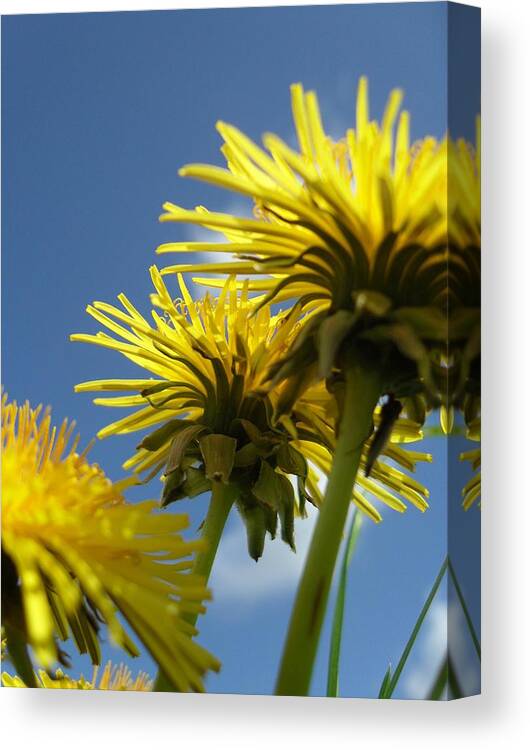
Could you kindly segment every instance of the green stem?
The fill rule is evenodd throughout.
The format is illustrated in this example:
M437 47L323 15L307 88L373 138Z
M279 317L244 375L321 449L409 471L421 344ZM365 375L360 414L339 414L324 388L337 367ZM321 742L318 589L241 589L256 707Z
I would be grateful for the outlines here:
M368 371L358 364L345 367L345 395L338 439L324 502L320 510L296 596L276 686L276 695L307 695L309 688L332 579L364 442L371 432L373 411L380 395L380 381L373 371Z
M448 569L463 611L464 615L479 661L481 660L481 646L477 635L468 609L461 589L452 564L450 560L448 562Z
M227 485L220 482L213 482L211 499L206 517L202 529L201 538L207 542L207 547L196 556L193 570L194 574L203 576L206 582L208 582L213 564L224 528L235 498L235 490L231 485ZM187 620L195 625L198 615L194 614Z
M446 557L443 562L429 594L419 615L396 668L392 675L384 695L379 696L386 699L391 698L399 680L401 674L423 623L437 592L443 578L446 572L448 563L448 558Z
M339 670L346 592L349 568L360 530L362 521L361 514L356 507L354 511L347 539L348 539L344 552L333 618L328 667L327 697L337 697L339 689Z
M203 576L205 583L208 582L212 567L223 531L235 498L235 488L230 485L226 485L220 482L212 482L212 493L206 518L202 528L201 538L207 542L206 548L195 557L192 573ZM171 692L176 689L160 669L155 684L154 691ZM193 613L185 616L186 621L193 625L197 622L198 613Z

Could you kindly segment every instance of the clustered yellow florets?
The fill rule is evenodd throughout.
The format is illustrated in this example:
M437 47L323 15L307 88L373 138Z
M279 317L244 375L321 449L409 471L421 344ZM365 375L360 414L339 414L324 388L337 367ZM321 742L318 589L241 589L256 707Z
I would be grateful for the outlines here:
M89 381L76 386L76 392L97 391L126 391L134 395L95 398L95 403L106 406L135 408L134 413L99 430L98 437L134 432L160 425L176 417L199 422L210 427L214 433L226 432L231 422L242 415L246 400L261 394L267 379L267 374L275 362L286 353L294 331L299 325L296 316L283 314L273 316L267 306L252 316L253 308L245 293L238 295L233 279L226 281L217 300L208 296L199 301L193 300L181 276L179 282L181 299L173 300L156 267L150 269L155 292L152 296L152 321L147 320L123 294L118 297L124 309L102 302L96 302L87 308L87 312L114 335L101 332L95 335L77 334L71 336L72 340L95 344L117 350L134 363L157 377L149 380L105 380ZM143 471L159 463L161 468L167 457L171 436L168 432L168 438L156 451L141 449L123 467Z
M157 514L155 502L127 503L122 494L123 485L111 483L99 467L77 452L77 439L70 443L74 424L63 423L59 430L52 426L49 412L8 402L4 396L2 406L2 551L12 572L4 618L32 647L38 662L49 668L60 655L55 641L72 635L80 651L90 653L94 663L99 662L98 621L104 621L114 642L133 655L139 654L119 618L120 612L152 655L163 666L172 682L182 690L201 690L204 672L219 667L215 659L190 639L195 631L185 621L186 613L202 612L207 593L203 581L189 574L193 555L203 543L183 540L181 533L188 524L186 516Z
M41 669L35 676L36 687L48 689L104 690L119 691L131 691L150 692L153 687L153 680L144 672L139 672L134 679L131 671L124 663L116 666L108 661L99 680L97 682L98 672L97 666L94 670L93 680L89 681L82 676L77 680L65 674L60 668L52 675ZM6 687L25 688L29 686L18 676L13 676L3 672L2 677L2 685Z
M139 471L164 472L174 500L209 490L208 482L200 482L196 466L207 459L204 448L204 436L221 434L233 441L233 458L224 480L236 483L248 497L274 491L275 474L262 465L265 459L280 476L292 474L299 480L298 512L303 512L303 496L318 507L322 500L318 478L329 473L335 441L336 411L335 400L321 381L293 404L289 415L275 421L275 415L290 397L286 383L270 387L271 373L288 353L303 324L295 311L272 315L268 305L258 307L247 295L246 284L238 295L233 278L226 281L217 300L207 296L194 302L181 276L179 281L182 298L174 301L156 268L150 270L156 292L152 297L152 323L142 316L124 295L119 296L123 309L96 301L87 311L114 335L101 332L95 335L75 334L71 338L117 350L139 366L158 376L158 380L94 380L76 386L76 391L134 391L133 395L95 398L95 404L135 408L132 414L100 430L100 437L162 425L142 440L136 452L123 466ZM404 500L425 511L428 492L419 482L381 460L377 462L370 477L360 477L353 500L373 521L381 521L381 514L369 499L370 495L401 513L406 507ZM428 454L405 450L396 443L421 440L422 434L418 423L402 418L394 428L392 440L382 453L410 472L418 461L431 460ZM297 381L311 380L314 372L309 367L296 374ZM178 468L174 460L177 445L181 459ZM373 414L376 425L380 420L380 408ZM292 491L289 482L283 485L288 496ZM284 451L290 451L290 461L285 461ZM177 467L179 485L174 480Z

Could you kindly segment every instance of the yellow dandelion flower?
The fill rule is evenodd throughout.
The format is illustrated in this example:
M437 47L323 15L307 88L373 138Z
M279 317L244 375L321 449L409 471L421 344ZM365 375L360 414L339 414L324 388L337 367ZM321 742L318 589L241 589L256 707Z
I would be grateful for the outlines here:
M112 484L97 465L89 463L85 453L77 454L77 439L71 441L74 424L64 421L59 429L52 427L49 411L8 402L5 395L2 402L2 535L4 619L10 656L15 652L16 641L23 640L31 646L38 662L48 669L62 655L55 642L72 636L80 651L89 653L94 663L99 663L98 622L104 622L113 641L134 656L139 654L123 626L120 613L176 687L182 690L202 690L202 676L210 669L218 668L218 662L190 638L196 632L185 620L187 614L203 610L203 602L208 596L203 580L190 574L192 555L203 548L200 541L185 541L180 534L187 526L187 517L155 513L155 501L127 504L121 492L123 484Z
M98 684L97 679L99 668L95 667L92 681L88 681L82 676L78 679L71 678L60 669L56 670L53 676L41 669L35 675L35 683L38 688L53 689L102 690L148 692L153 689L153 681L145 672L140 671L134 679L131 671L124 663L116 666L109 661L105 666L103 673ZM29 686L18 676L14 676L4 672L2 676L2 685L6 687L25 688Z
M293 278L289 283L315 293L323 301L331 298L338 309L343 300L349 304L352 289L367 289L376 281L381 292L390 287L370 269L379 256L377 272L389 269L389 256L397 256L400 250L413 244L434 248L445 239L444 206L446 202L446 153L442 144L430 137L411 147L409 136L409 113L402 112L395 132L402 96L399 90L392 91L381 125L369 119L367 80L362 78L358 89L356 129L349 129L343 141L335 142L325 133L315 92L305 92L300 84L292 86L292 108L300 151L289 148L278 136L267 134L263 137L264 150L233 126L219 121L217 128L224 141L222 150L227 162L227 169L200 164L183 167L179 174L197 178L246 195L254 201L259 218L251 220L211 213L201 208L190 212L166 202L162 221L191 222L226 233L229 245L173 243L162 245L157 252L184 252L192 250L227 251L243 257L253 254L257 257L229 270L253 273L265 270L285 276L284 265L290 266L289 278L304 273L308 278ZM285 298L288 290L278 290L277 299ZM422 296L430 302L427 289L421 289ZM405 274L402 280L404 287L411 279ZM164 272L180 270L178 266L167 268ZM389 246L388 239L390 233L396 234ZM259 263L267 263L266 269L259 268Z
M278 517L282 527L282 538L294 547L293 516L303 515L306 500L320 507L319 476L329 471L335 438L335 402L321 382L290 408L292 416L275 423L272 417L279 403L291 398L287 385L267 386L272 367L285 356L301 325L296 309L272 316L269 306L262 306L255 315L245 287L238 296L233 278L226 281L218 299L206 298L194 302L181 276L179 280L182 299L174 301L156 268L151 268L151 275L155 288L153 322L146 321L123 294L119 296L123 309L96 301L87 311L116 336L76 334L71 339L113 348L144 369L158 376L157 380L110 380L90 381L76 386L77 391L133 392L133 394L96 398L94 403L106 406L133 407L134 413L101 429L99 437L158 427L139 443L137 451L123 466L139 471L164 472L165 482L162 504L208 491L220 483L237 487L237 504L247 529L250 554L256 558L261 554L266 531L274 537ZM368 477L361 477L353 499L376 523L382 517L367 494L402 512L407 506L393 491L424 511L428 490L409 480L403 472L377 461ZM393 441L387 444L385 454L409 470L414 470L417 460L430 460L428 455L406 451L394 443L421 439L419 426L402 418L394 428ZM381 422L379 407L373 417L377 425ZM291 479L295 480L298 492L294 494ZM368 445L362 466L368 463ZM308 370L301 377L312 376Z
M152 322L148 321L122 293L118 298L123 308L100 302L87 306L87 312L113 334L73 334L70 340L91 343L118 351L141 368L155 375L157 379L89 381L76 386L76 392L97 391L126 391L133 395L96 398L95 403L103 406L136 408L132 414L103 428L97 435L102 438L115 434L126 434L163 424L163 433L154 432L123 467L142 471L166 464L168 449L175 432L192 422L200 423L213 434L226 432L234 420L246 420L265 425L267 414L253 414L260 406L264 409L274 394L262 394L272 364L286 354L293 332L299 325L296 316L282 313L272 317L268 306L251 318L252 305L247 296L238 297L233 280L226 281L218 300L207 296L200 301L193 300L181 276L178 280L182 297L173 300L158 270L153 265L150 272L155 291L151 298L153 306ZM167 422L176 417L185 418L189 421Z
M161 273L188 271L263 275L249 284L249 289L266 293L264 301L294 299L314 313L309 328L289 355L295 360L291 368L277 370L277 379L290 377L310 361L319 360L320 375L325 377L339 360L342 347L354 341L359 349L374 349L384 374L384 391L407 397L423 390L434 404L447 403L447 338L464 346L476 325L477 270L480 262L480 173L477 152L464 142L430 137L410 144L410 114L401 111L402 91L391 92L381 123L370 120L367 81L363 77L359 83L355 129L348 130L344 139L336 143L325 132L315 92L305 92L300 84L292 86L292 109L300 149L294 150L273 134L264 135L264 150L233 126L218 122L227 169L194 163L181 169L181 173L251 197L256 217L251 219L210 212L201 206L192 212L166 202L163 222L190 222L225 234L227 243L170 242L159 246L158 253L202 251L232 253L234 262L171 265ZM200 278L200 282L218 287L220 280ZM460 380L467 376L464 366Z
M76 386L76 391L123 391L132 395L95 398L95 404L134 408L133 413L101 429L98 437L156 428L141 441L135 454L124 464L125 468L154 475L163 471L165 481L162 506L185 497L194 497L206 491L230 486L237 488L237 504L247 528L250 554L256 559L261 556L266 532L274 537L279 519L283 539L294 548L293 521L296 512L303 512L307 466L305 461L292 446L294 436L283 424L273 425L271 420L276 393L264 390L266 375L272 362L287 351L289 338L299 321L293 314L271 315L268 307L264 307L252 318L249 314L252 308L246 294L238 295L234 280L228 279L217 301L208 296L198 302L194 302L181 276L179 280L182 299L173 300L157 269L152 267L151 276L154 285L152 323L145 319L124 295L119 295L122 309L98 301L87 308L88 313L113 334L72 334L72 340L93 343L116 350L158 378L147 380L110 380L90 381ZM289 476L297 477L302 507L297 509L297 500ZM300 427L313 434L309 417Z

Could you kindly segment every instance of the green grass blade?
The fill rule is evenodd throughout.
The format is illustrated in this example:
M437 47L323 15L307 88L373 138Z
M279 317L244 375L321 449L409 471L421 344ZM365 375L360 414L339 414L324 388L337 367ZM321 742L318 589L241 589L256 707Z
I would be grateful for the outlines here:
M391 697L396 687L409 655L413 647L419 632L432 603L435 597L441 582L446 572L448 564L448 558L446 557L441 567L430 592L420 613L407 643L396 668L386 689L381 697L387 699Z
M389 665L386 672L382 682L378 696L378 698L385 698L391 678L392 675L391 666Z
M447 657L444 657L432 687L429 692L427 699L433 701L437 701L441 700L444 688L445 688L448 682L448 662Z
M333 618L328 666L327 697L337 697L339 688L339 667L345 604L345 600L349 568L359 533L362 521L361 515L356 508L353 514L343 558Z
M464 694L461 687L456 674L455 670L454 665L450 657L448 659L448 684L453 698L457 699L459 698L463 698Z
M458 597L469 631L472 640L479 660L481 662L481 646L477 635L468 609L461 589L452 564L450 560L448 560L448 569Z

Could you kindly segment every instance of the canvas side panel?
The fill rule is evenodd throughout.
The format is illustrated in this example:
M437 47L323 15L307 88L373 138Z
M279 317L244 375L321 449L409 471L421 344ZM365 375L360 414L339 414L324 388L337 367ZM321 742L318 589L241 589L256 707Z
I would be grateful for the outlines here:
M448 598L448 697L457 698L479 694L481 689L480 650L481 583L480 438L480 75L480 9L458 4L448 3L448 227L449 247L448 270L448 397L455 420L447 438L448 496L448 545L449 565Z

